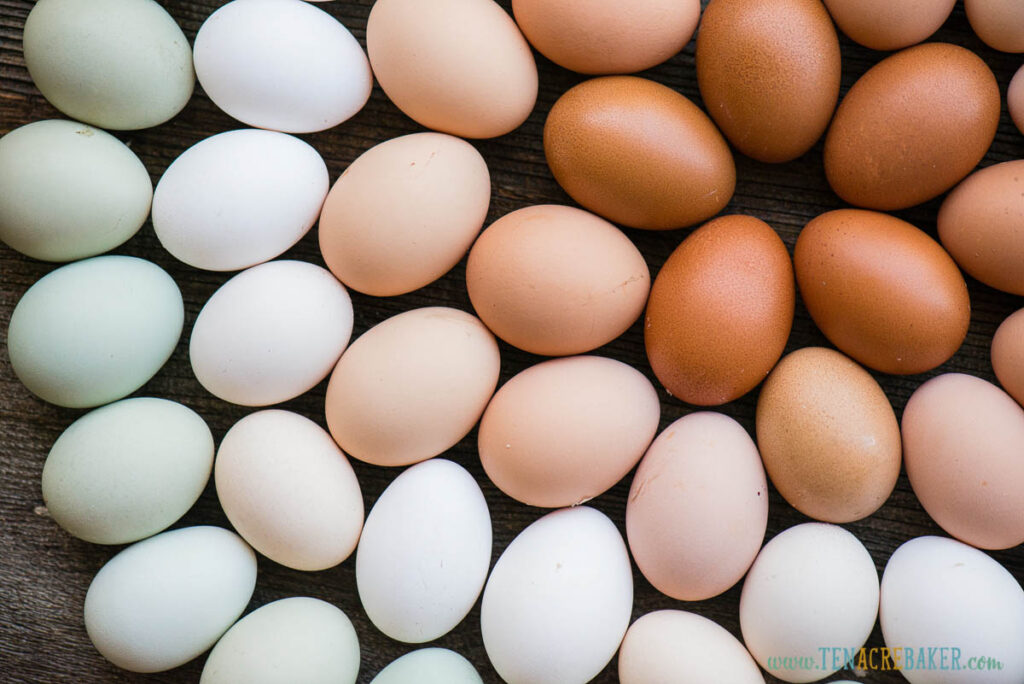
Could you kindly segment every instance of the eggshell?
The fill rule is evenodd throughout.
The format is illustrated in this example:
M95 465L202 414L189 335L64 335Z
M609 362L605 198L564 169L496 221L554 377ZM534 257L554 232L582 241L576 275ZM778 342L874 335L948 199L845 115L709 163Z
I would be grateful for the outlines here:
M459 138L426 131L382 142L360 155L345 171L328 194L319 219L319 247L329 269L351 289L377 296L389 296L407 293L435 281L457 264L474 241L487 215L491 186L486 162L473 146Z
M293 597L275 601L260 607L232 626L210 653L202 672L199 684L282 684L286 682L301 682L305 684L355 684L360 664L360 651L357 635L348 617L340 609L322 600L303 597Z
M678 610L659 610L642 616L630 626L621 645L618 658L618 672L620 684L647 684L658 682L681 684L714 684L720 682L729 682L733 684L764 684L763 676L744 646L731 633L711 620L697 614Z
M197 379L210 392L221 399L245 406L265 406L294 398L314 387L329 374L349 341L353 323L353 311L348 292L327 270L306 262L281 260L258 265L234 276L213 294L200 312L193 327L189 349L191 365Z
M1024 53L1024 6L1017 0L964 0L964 6L969 23L976 34L989 46L1002 52L1017 53Z
M552 512L529 525L507 547L495 565L483 594L480 626L487 655L502 679L509 684L584 684L597 675L614 656L629 624L633 595L632 572L626 547L615 525L605 515L592 508L582 506Z
M136 155L115 137L88 125L62 120L44 120L19 127L0 138L0 239L15 250L34 258L56 262L70 261L103 253L123 243L136 233L148 217L153 190L148 172Z
M547 361L520 372L498 390L483 415L478 433L478 449L485 472L497 487L517 500L532 506L559 507L580 504L606 491L623 478L641 458L659 426L660 406L655 388L639 371L617 360L594 356L580 356Z
M763 542L768 516L767 482L758 451L747 432L733 418L714 412L695 412L680 418L663 431L649 448L634 476L626 508L626 528L630 550L641 572L655 588L673 598L690 601L711 598L734 586L748 570Z
M185 107L193 92L195 78L189 43L179 26L161 5L152 0L38 0L24 23L23 46L25 63L34 83L50 103L69 117L104 128L122 130L133 130L152 127L169 120Z
M957 0L903 0L899 3L888 0L824 0L825 5L840 30L852 40L866 47L876 50L897 50L922 42L938 30L950 15Z
M431 641L449 632L465 618L483 589L491 559L492 540L491 521L486 501L474 478L460 466L445 459L432 459L411 467L395 478L376 501L367 519L356 556L356 582L363 609L376 627L392 639L412 643Z
M1024 405L1024 308L1012 314L1001 323L991 342L991 363L996 376L1003 387L1019 404Z
M94 543L119 544L136 541L161 531L179 519L197 500L206 486L213 463L214 445L211 433L204 420L188 407L168 400L153 398L131 398L101 407L79 418L64 431L50 449L42 473L42 496L50 516L74 536Z
M855 650L864 644L873 628L878 610L879 580L872 558L861 542L852 534L841 527L820 523L805 523L783 531L766 544L758 555L745 580L740 600L740 624L744 641L756 661L771 675L787 682L811 682L823 679L843 666L821 652L838 646ZM795 664L789 658L804 659Z
M217 452L214 475L219 502L232 525L254 549L274 561L293 569L313 571L332 567L344 561L356 547L363 523L363 502L359 484L349 462L324 429L302 415L282 410L266 410L247 415L232 426L225 435Z
M865 370L841 353L821 347L798 349L783 358L765 381L758 400L756 419L757 441L766 470L776 488L791 505L810 517L829 522L843 523L861 519L871 514L883 505L893 490L900 472L901 454L900 429L891 405L882 388Z
M429 307L403 312L376 325L357 339L340 359L331 376L326 395L326 420L333 438L350 456L375 465L394 466L408 465L436 456L458 443L474 427L496 388L501 361L496 341L482 323L470 314L446 307Z
M626 3L610 0L513 0L512 7L516 22L532 45L547 58L568 69L587 74L623 74L641 71L662 63L681 51L690 40L698 24L701 8L700 0L642 0Z
M795 273L802 298L816 325L840 350L866 366L886 373L909 374L925 372L945 362L958 350L966 335L970 318L970 304L967 287L955 263L936 241L910 224L889 215L862 210L842 209L824 213L811 220L801 232L794 250Z
M1024 638L1024 592L1009 571L983 552L948 538L926 536L908 540L894 552L886 565L881 582L880 623L885 643L901 652L901 673L911 684L973 684L980 681L1007 684L1024 680L1024 653L1019 646ZM972 667L979 659L987 665L990 658L1002 663L997 671Z
M68 264L47 274L28 289L13 310L7 333L7 349L13 371L29 390L48 402L67 407L84 408L110 403L135 391L151 379L170 357L181 334L185 312L179 289L172 278L155 264L132 256L100 256Z
M901 423L906 471L912 488L926 511L945 531L963 541L979 548L1001 549L1014 547L1024 542L1024 502L1019 494L1024 486L1024 410L999 388L979 378L958 373L950 373L935 377L921 385L911 396L904 410Z
M605 218L630 227L657 230L685 227L710 218L727 204L735 188L735 166L727 144L709 118L690 100L664 85L638 77L614 76L586 80L563 94L549 112L542 135L546 160L556 180L576 202Z
M964 271L987 285L1012 294L1024 295L1024 160L1014 160L993 165L975 172L958 185L945 199L939 212L937 221L939 237L943 245Z
M717 218L692 233L674 250L655 279L648 303L645 321L645 347L654 374L672 395L688 403L707 406L722 404L742 396L763 380L781 356L791 329L795 304L795 292L792 263L781 239L767 224L751 216L733 215Z
M1015 73L1009 84L1007 94L1007 107L1011 117L1015 125L1020 132L1024 135L1024 65L1015 72Z
M153 199L153 227L162 246L179 260L198 268L221 271L241 270L276 257L298 242L315 222L329 187L328 170L318 151L300 139L278 132L244 129L214 135L192 146L174 161L159 180Z
M483 681L471 663L458 653L444 648L423 648L406 654L393 661L376 675L370 684L483 684Z
M409 117L429 128L466 138L491 138L509 133L524 122L534 107L538 89L538 74L529 45L510 16L493 0L436 0L426 3L415 0L376 0L370 13L366 31L367 48L374 74L388 98Z
M840 52L838 40L829 15L819 0L712 0L706 7L697 40L696 60L698 85L709 114L729 141L742 153L764 162L784 162L797 158L809 150L826 130L838 100L840 80Z
M252 596L256 579L256 559L251 549L235 534L219 527L199 526L172 530L136 543L120 552L104 565L92 580L85 598L84 619L87 633L100 654L122 669L145 673L165 671L186 663L210 648L241 614Z
M373 80L366 54L347 28L326 12L302 0L233 0L210 14L197 33L194 48L195 67L199 82L212 101L230 116L250 126L292 133L310 133L334 127L355 115L368 101Z
M641 253L626 236L613 225L583 210L559 205L537 205L516 210L498 219L482 233L470 252L466 270L466 285L472 305L485 324L499 337L514 346L536 354L557 356L584 353L610 342L627 330L641 314L650 288L650 273Z
M1001 105L999 88L990 69L977 55L959 46L942 43L930 43L909 48L880 61L857 80L840 103L825 140L823 164L832 189L846 202L869 209L892 210L910 207L936 197L964 178L980 161L992 143L998 124Z

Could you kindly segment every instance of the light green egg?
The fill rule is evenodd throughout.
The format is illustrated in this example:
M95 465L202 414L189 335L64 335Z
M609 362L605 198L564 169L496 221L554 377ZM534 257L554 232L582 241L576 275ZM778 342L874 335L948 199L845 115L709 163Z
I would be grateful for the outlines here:
M153 186L145 166L129 148L112 135L88 125L66 120L45 120L22 126L0 138L0 239L14 249L33 258L63 262L101 254L123 243L136 233L148 216L153 194Z
M23 42L26 66L38 89L56 108L72 118L108 129L133 130L155 126L172 118L186 105L193 91L195 79L190 44L174 20L155 0L38 0L26 20Z
M12 313L8 330L8 351L13 371L28 389L44 400L62 406L80 408L99 406L122 398L141 387L162 367L174 350L183 328L184 310L181 294L173 279L157 265L138 258L122 256L100 256L61 266L38 281L24 294Z
M200 496L209 479L213 463L214 443L210 430L202 418L186 406L164 399L143 397L126 399L91 411L72 423L55 442L45 462L42 475L42 496L52 518L74 536L98 544L121 544L136 541L160 532L183 516Z
M464 657L453 651L441 648L424 648L409 653L395 660L377 674L370 684L482 684L482 680L472 664Z

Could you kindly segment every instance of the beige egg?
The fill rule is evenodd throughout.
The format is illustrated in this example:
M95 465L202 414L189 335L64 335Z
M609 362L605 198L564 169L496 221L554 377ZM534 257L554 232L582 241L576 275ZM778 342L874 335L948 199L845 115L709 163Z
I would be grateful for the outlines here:
M896 50L922 42L938 30L950 15L957 0L830 0L824 0L825 5L841 31L855 42L875 50Z
M1021 66L1015 73L1009 84L1007 92L1007 107L1011 117L1017 129L1024 135L1024 66Z
M979 38L992 48L1005 52L1014 53L1024 52L1024 4L1019 0L964 0L964 6L969 23Z
M579 356L546 361L520 372L497 391L482 417L478 437L479 453L485 472L498 488L517 500L532 506L561 507L582 503L606 491L624 477L640 459L657 430L661 410L655 388L643 374L621 361L595 356Z
M991 363L998 380L1005 390L1020 404L1024 405L1024 308L1008 316L998 328L991 342Z
M628 329L642 313L650 287L650 273L641 253L621 231L605 220L577 208L554 205L524 207L497 220L482 233L469 254L465 280L471 302L480 318L497 336L515 346L536 354L557 356L584 353L612 341Z

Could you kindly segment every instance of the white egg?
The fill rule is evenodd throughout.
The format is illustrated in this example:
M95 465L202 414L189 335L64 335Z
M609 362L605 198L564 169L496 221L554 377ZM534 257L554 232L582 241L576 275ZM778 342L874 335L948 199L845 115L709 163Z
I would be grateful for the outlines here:
M483 684L483 681L474 667L466 658L451 650L440 648L423 648L404 655L393 661L375 676L370 684Z
M492 545L491 521L486 502L474 478L459 465L445 459L433 459L408 468L385 489L369 513L359 543L356 559L356 577L359 596L366 614L377 628L393 639L411 643L421 643L438 638L454 628L469 612L483 588L490 562Z
M325 269L306 262L281 260L258 265L237 274L214 293L200 312L193 327L189 350L192 367L197 379L211 393L224 400L245 406L264 406L292 399L309 390L328 375L347 345L351 335L353 320L351 300L343 285Z
M253 593L256 579L256 556L240 537L221 527L199 526L168 531L129 546L106 563L93 579L85 598L84 617L87 633L100 654L119 667L136 672L159 672L184 664L211 647L244 610Z
M219 271L239 270L272 259L290 248L304 236L315 222L329 187L328 169L315 148L295 137L272 131L244 129L221 133L205 139L190 147L171 164L160 179L153 197L153 227L164 248L179 260L197 268Z
M1024 682L1024 591L1010 572L985 553L956 540L926 535L906 542L893 553L884 570L881 585L880 623L885 643L894 653L904 677L914 684L1006 684Z
M366 54L351 33L331 15L301 0L235 0L214 11L200 28L194 43L194 63L199 82L212 101L229 115L247 125L293 133L307 133L328 129L350 118L364 106L370 96L372 77Z
M633 599L632 571L625 543L612 521L593 508L582 506L554 511L531 524L510 543L495 565L482 596L481 629L487 655L500 676L510 684L581 684L595 677L613 657L629 624Z

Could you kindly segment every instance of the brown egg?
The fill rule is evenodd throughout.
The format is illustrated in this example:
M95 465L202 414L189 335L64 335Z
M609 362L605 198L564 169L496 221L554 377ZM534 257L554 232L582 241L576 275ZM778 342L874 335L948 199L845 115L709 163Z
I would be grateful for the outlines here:
M891 210L909 207L936 197L964 178L982 159L995 137L1001 106L999 88L991 71L979 57L963 48L945 43L931 43L912 47L884 59L857 80L841 102L825 140L824 161L827 178L834 191L848 203L872 209Z
M756 418L757 443L767 472L777 490L794 508L815 519L836 523L846 523L866 517L882 506L893 490L900 472L901 452L900 429L891 405L881 387L863 368L839 352L821 346L796 350L782 359L765 381L758 400Z
M1017 70L1011 81L1008 88L1007 97L1007 106L1011 117L1015 125L1020 132L1024 135L1024 65Z
M838 100L840 80L840 48L832 21L819 0L712 0L706 7L697 40L696 60L699 89L708 111L727 139L742 153L764 162L784 162L797 158L810 149L826 130Z
M539 205L516 210L497 220L480 235L470 252L466 269L466 286L474 309L491 331L510 344L536 354L557 356L584 353L616 339L637 320L644 308L650 286L650 273L642 255L629 239L612 224L588 212L570 206Z
M897 374L920 373L935 367L952 357L965 338L970 318L970 303L966 285L955 263L935 240L908 223L883 213L843 208L820 215L806 225L795 244L794 260L797 282L808 311L821 331L842 351L866 366L883 372Z
M902 426L905 465L910 484L925 510L948 533L964 542L983 549L1002 549L1014 547L1024 542L1024 442L1024 410L998 387L976 377L957 373L936 376L920 386L909 399L903 413Z
M991 344L991 362L997 378L1005 390L1019 403L1024 405L1024 308L1007 317L996 331Z
M645 342L648 359L657 378L672 395L688 403L706 406L723 404L747 393L764 379L781 355L791 330L795 301L793 267L784 243L769 225L751 216L729 215L713 220L692 233L672 253L655 280L648 304L645 322Z
M824 0L825 5L841 31L852 40L868 48L888 51L901 49L924 41L942 26L951 13L957 0Z
M735 167L727 144L708 117L687 98L667 87L650 80L627 76L610 76L585 81L566 92L552 107L544 127L544 151L553 175L570 196L581 205L610 220L630 227L659 230L685 227L703 221L719 212L732 196L735 185Z
M637 72L660 64L681 51L691 38L697 26L701 8L700 0L633 0L629 3L618 0L512 0L512 7L516 21L531 44L546 57L565 68L585 74L621 74Z
M1012 294L1024 295L1024 160L1015 160L989 166L970 175L947 196L942 205L937 220L939 238L944 246L964 271L987 285Z
M1019 0L963 0L968 20L972 28L981 40L994 49L1011 53L1024 53L1024 3Z

